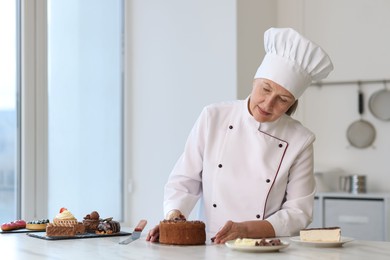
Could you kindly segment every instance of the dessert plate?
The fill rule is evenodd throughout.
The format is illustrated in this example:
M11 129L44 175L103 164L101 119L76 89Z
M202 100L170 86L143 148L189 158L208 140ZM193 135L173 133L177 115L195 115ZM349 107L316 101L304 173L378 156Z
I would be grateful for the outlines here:
M289 243L284 241L281 241L281 245L269 246L262 246L242 245L237 245L235 244L235 240L229 240L231 241L227 241L225 244L228 248L239 251L252 252L273 252L278 251L289 246Z
M347 237L341 237L339 242L320 242L302 241L300 240L300 236L295 236L297 237L291 237L290 240L295 243L307 246L318 247L341 247L343 244L354 240L353 238Z

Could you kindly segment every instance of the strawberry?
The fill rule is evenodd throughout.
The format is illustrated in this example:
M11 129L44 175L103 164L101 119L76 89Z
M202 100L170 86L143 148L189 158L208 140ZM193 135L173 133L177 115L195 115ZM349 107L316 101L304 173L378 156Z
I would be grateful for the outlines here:
M59 212L61 213L66 210L68 209L63 207L62 207Z

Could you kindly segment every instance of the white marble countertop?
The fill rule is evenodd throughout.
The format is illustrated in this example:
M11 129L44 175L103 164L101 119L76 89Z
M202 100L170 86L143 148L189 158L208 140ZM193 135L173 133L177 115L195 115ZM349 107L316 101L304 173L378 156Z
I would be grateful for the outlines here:
M301 259L376 259L390 259L390 242L368 241L362 241L356 240L346 243L342 247L326 248L321 248L309 246L304 246L290 241L289 238L282 238L282 240L290 243L288 247L276 252L244 252L232 250L224 245L217 245L207 242L206 245L198 246L172 246L149 242L145 241L145 236L127 245L121 245L117 243L128 236L97 238L59 240L53 240L53 241L40 239L28 236L24 233L13 234L0 234L0 245L1 259L26 259L30 260L39 259L70 259L74 260L79 259L164 259L168 260L175 259L208 259L212 260L219 259Z

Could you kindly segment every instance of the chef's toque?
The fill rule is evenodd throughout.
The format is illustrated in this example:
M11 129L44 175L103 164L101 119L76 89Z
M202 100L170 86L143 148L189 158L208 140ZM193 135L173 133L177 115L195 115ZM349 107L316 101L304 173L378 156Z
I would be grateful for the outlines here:
M298 99L309 85L314 81L318 81L327 77L329 73L333 70L333 65L329 57L321 47L307 39L291 28L269 28L264 35L264 45L266 54L254 77L268 79L280 85L286 89L297 99Z

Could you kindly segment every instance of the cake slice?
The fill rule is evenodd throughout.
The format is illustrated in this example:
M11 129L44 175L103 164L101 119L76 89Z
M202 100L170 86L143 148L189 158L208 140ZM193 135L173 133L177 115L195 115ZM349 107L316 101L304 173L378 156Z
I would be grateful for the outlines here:
M85 232L85 227L81 222L74 225L75 224L71 224L51 223L47 224L46 229L46 236L51 237L64 237L73 236L86 233Z
M340 227L330 227L326 228L313 228L300 230L300 239L301 241L312 242L339 242L341 237L341 231Z

